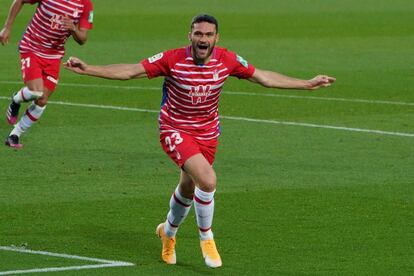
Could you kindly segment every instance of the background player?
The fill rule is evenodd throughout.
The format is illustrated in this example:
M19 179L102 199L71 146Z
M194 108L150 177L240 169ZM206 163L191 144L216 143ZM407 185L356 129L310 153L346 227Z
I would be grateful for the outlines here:
M179 183L170 200L170 207L166 221L158 226L156 231L162 242L162 260L169 264L176 264L175 246L177 230L188 214L190 208L194 204L200 237L200 244L206 265L213 268L222 266L222 262L214 241L213 232L211 231L214 209L214 195L216 188L216 175L212 166L218 142L219 130L218 103L221 90L227 77L232 76L249 80L271 88L302 89L314 89L330 86L336 79L322 74L309 80L304 80L288 77L275 72L255 68L240 56L223 48L215 46L219 38L217 19L208 15L199 15L193 19L188 37L191 42L189 46L164 52L144 60L136 64L117 64L102 66L91 66L77 58L70 58L64 66L69 70L81 74L110 79L126 80L136 78L165 76L165 82L163 88L164 95L159 118L160 130L160 141L164 150L181 169Z
M19 91L14 94L6 115L8 123L15 126L6 140L5 145L15 148L20 148L19 137L39 119L44 111L49 97L55 89L58 82L61 60L65 52L64 44L71 35L78 44L82 45L87 41L88 30L92 28L93 16L93 6L90 0L14 0L10 8L4 27L0 32L0 41L4 46L9 42L10 34L14 20L24 4L39 4L19 44L19 49L21 60L21 71L25 86ZM21 102L33 101L28 107L25 113L16 125Z

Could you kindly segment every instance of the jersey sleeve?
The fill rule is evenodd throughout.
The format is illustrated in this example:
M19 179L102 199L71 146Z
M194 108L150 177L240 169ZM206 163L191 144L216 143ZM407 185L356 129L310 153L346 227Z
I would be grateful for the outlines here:
M84 0L84 6L82 14L79 20L79 27L82 28L88 29L92 29L93 25L93 5L91 1L89 0Z
M154 78L160 76L165 76L169 75L170 71L169 60L171 55L170 51L165 51L167 52L162 52L143 60L140 62L144 67L146 71L147 75L149 79Z
M253 75L255 71L255 67L248 63L245 59L233 52L227 51L226 54L226 64L231 70L229 75L234 76L241 79L247 79L253 76Z

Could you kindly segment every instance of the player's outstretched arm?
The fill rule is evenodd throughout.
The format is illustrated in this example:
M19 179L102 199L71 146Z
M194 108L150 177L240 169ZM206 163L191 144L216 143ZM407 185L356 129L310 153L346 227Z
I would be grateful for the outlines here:
M9 10L8 16L5 23L3 28L0 32L0 41L2 45L4 45L8 44L10 36L11 29L16 17L20 11L23 5L23 4L27 2L27 0L14 0Z
M313 90L317 89L321 87L327 87L331 85L336 79L332 77L324 75L319 75L309 80L298 79L283 75L279 73L271 71L256 69L253 75L249 80L253 82L258 83L265 87L271 88L292 89L302 89Z
M97 65L89 65L83 61L78 58L74 57L70 57L64 65L65 69L82 75L86 75L103 78L109 79L120 80L125 80L142 78L147 76L145 69L141 63L133 64L116 64L96 66Z

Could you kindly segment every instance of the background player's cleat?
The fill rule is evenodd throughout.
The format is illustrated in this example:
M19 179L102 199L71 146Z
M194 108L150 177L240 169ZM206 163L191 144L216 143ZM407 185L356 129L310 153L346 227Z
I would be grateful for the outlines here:
M9 147L18 149L23 147L23 145L19 143L19 137L16 135L10 135L5 141L5 145L9 146Z
M215 268L223 266L222 265L222 261L220 256L217 250L215 243L213 239L209 240L202 240L201 239L200 244L202 251L203 256L205 260L206 265L211 268Z
M12 100L7 110L6 117L9 124L12 125L16 124L18 117L18 113L20 108L20 104L14 102L13 99Z
M161 256L163 261L168 264L176 264L176 258L175 247L176 241L175 237L172 238L166 235L164 231L164 223L160 223L156 229L156 233L159 238L161 239L162 243L162 252Z

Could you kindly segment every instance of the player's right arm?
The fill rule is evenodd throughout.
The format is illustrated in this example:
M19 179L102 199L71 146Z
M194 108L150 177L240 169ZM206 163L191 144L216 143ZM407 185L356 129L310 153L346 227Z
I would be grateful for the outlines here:
M14 0L9 10L8 16L5 23L3 28L0 32L0 41L2 45L4 45L8 44L10 36L11 29L15 20L23 5L23 4L31 2L31 0Z
M108 79L119 80L125 80L142 78L147 77L146 71L144 67L141 63L133 64L124 64L98 65L89 65L83 61L78 58L74 57L70 57L64 66L67 70L74 72L78 74Z

